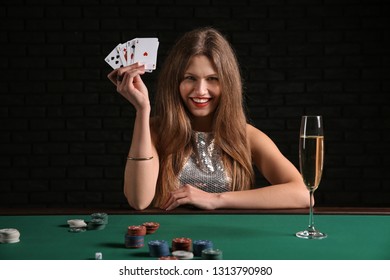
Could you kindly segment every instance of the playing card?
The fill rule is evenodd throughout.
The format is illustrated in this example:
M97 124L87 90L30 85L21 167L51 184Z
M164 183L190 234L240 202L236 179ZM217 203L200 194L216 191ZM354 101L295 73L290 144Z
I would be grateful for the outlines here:
M157 57L157 52L159 44L159 43L157 38L137 38L135 39L134 40L134 50L132 62L133 63L139 62L145 64L145 69L150 72L156 69Z
M105 60L113 69L117 69L123 66L118 49L119 45L121 45L122 44L118 44L110 53L105 59Z
M134 57L135 43L136 39L131 39L133 40L127 41L126 45L127 43L128 60L128 65L130 65L134 63Z
M126 43L122 44L119 44L117 47L117 49L119 53L121 61L123 66L128 66L128 64L129 66L128 61L127 44Z

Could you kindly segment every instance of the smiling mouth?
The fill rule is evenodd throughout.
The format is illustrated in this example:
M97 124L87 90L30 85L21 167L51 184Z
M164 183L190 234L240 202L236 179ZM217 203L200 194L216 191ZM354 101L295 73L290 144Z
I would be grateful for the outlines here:
M191 99L195 104L199 104L200 105L208 103L211 99L212 98L191 98Z

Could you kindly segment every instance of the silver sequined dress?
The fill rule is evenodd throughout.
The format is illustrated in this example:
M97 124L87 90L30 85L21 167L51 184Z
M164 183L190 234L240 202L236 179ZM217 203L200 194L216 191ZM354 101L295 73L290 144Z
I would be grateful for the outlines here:
M231 190L231 180L226 171L221 156L221 149L215 145L214 134L206 132L193 132L192 136L193 148L193 152L187 160L179 174L179 179L180 185L189 184L207 192L214 193L226 192Z

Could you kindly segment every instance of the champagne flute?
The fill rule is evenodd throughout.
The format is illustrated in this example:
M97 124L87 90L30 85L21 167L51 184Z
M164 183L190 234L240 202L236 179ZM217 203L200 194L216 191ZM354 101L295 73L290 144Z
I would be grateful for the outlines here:
M305 184L309 191L310 197L309 225L305 230L297 232L296 236L300 238L311 239L318 239L327 238L326 234L319 231L314 227L313 208L313 202L314 192L318 187L322 176L324 156L324 138L322 118L321 116L302 116L300 130L299 153L300 170Z

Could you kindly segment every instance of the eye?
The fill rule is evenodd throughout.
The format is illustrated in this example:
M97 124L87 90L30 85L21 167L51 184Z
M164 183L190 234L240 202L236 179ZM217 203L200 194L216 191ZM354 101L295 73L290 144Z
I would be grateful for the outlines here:
M188 75L184 77L184 80L195 81L196 80L194 76Z
M210 77L208 77L207 80L212 81L218 81L219 80L218 77L214 76Z

